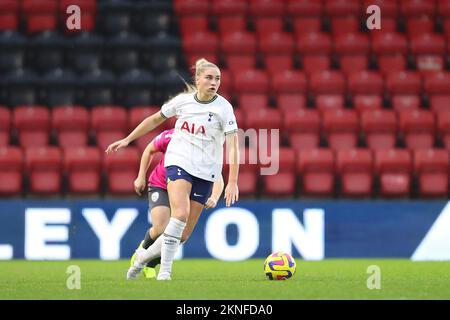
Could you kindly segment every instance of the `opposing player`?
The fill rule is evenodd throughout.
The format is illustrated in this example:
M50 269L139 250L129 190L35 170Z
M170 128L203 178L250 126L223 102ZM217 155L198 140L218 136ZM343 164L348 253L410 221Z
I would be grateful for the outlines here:
M146 233L144 238L139 246L147 250L163 232L169 222L170 216L170 208L167 191L166 178L166 172L164 166L164 154L171 139L174 129L164 131L156 137L150 142L142 153L139 172L134 184L135 191L140 196L148 185L149 211L151 216L152 226ZM205 209L215 208L222 193L224 186L222 175L220 180L214 183L211 195L205 205ZM181 237L181 243L186 242L193 230L200 216L190 215L185 228ZM143 271L145 278L151 278L155 277L155 266L160 263L160 258L158 257L149 261ZM160 151L163 155L159 162L152 171L147 181L146 176L153 156ZM131 257L131 265L133 265L136 254Z
M160 112L156 113L142 121L126 138L115 142L108 146L106 153L125 147L131 142L154 129L170 117L177 116L177 120L174 133L166 151L165 162L167 185L171 210L171 218L162 236L157 239L148 249L137 249L136 254L136 259L132 267L128 270L127 279L134 279L140 274L146 263L154 258L157 251L161 251L161 266L156 280L171 280L173 260L181 240L189 215L197 215L201 212L212 189L213 182L219 179L222 170L223 154L223 145L226 140L230 167L228 181L225 191L225 201L227 206L234 204L238 199L239 193L238 188L239 154L237 130L237 125L231 104L224 98L217 93L220 83L220 70L216 65L204 59L196 61L195 72L195 89L178 95L163 105Z

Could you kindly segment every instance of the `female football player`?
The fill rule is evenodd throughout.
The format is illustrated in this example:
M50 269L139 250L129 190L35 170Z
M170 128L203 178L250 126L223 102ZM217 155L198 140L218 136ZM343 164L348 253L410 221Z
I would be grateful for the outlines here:
M141 157L139 173L134 183L134 187L137 194L141 196L147 185L148 187L149 211L151 218L152 226L146 233L143 241L139 246L147 250L163 232L169 222L170 216L170 206L167 191L166 178L166 174L164 166L164 155L170 141L174 130L170 129L162 132L149 143L143 152ZM220 180L215 182L213 186L212 193L205 205L205 209L215 208L222 193L224 185L222 175ZM192 213L188 218L186 226L181 237L181 243L186 242L193 230L200 216L195 216ZM158 256L156 259L149 261L143 271L146 278L151 278L155 277L155 266L161 262ZM153 157L158 151L163 154L159 162L154 168L149 176L148 181L146 181L147 172ZM136 254L131 259L131 265L133 265Z
M171 280L173 260L190 214L198 215L203 209L212 188L213 182L220 179L223 159L223 145L226 140L230 167L229 175L224 197L227 206L234 204L238 199L239 193L238 189L239 155L237 125L231 104L224 98L217 93L220 83L220 70L216 65L204 59L196 61L195 70L195 90L180 94L170 100L161 107L161 111L146 118L125 138L115 142L108 146L106 153L125 147L131 142L154 129L170 117L177 116L177 120L174 133L166 151L165 162L168 192L171 211L171 218L162 236L157 239L153 245L146 250L141 248L136 251L136 258L132 267L128 270L127 279L134 279L139 275L147 262L154 258L155 252L154 248L161 244L161 266L156 280Z

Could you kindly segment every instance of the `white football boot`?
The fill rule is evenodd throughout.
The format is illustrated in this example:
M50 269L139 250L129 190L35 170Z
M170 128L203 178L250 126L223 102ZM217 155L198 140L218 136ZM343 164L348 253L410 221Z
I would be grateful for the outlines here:
M142 254L147 251L146 250L142 248L138 248L135 253L136 255L133 265L128 269L127 274L127 280L132 280L137 279L141 272L144 268L146 265L146 263L142 262Z

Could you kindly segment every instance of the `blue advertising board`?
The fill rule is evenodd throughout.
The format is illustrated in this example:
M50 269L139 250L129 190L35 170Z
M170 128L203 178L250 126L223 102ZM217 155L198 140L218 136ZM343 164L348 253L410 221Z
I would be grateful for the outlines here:
M450 260L450 206L444 201L300 201L240 200L237 205L229 208L220 205L214 209L204 211L190 239L180 248L177 258L214 258L222 260L243 260L251 258L262 258L274 251L284 251L307 260L319 260L327 258L409 258L415 260ZM0 259L66 260L79 258L113 260L128 258L142 239L149 225L147 202L138 200L46 201L31 201L5 200L0 202Z

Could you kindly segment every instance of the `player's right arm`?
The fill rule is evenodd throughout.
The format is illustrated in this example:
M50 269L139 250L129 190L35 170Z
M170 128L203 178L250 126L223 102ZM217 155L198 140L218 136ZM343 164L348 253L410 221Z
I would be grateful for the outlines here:
M134 186L136 193L140 196L145 189L146 185L146 178L147 172L154 154L158 151L155 146L153 142L152 142L147 145L147 146L143 152L142 156L141 157L140 166L138 175L135 181L134 182Z
M163 123L167 118L162 115L160 111L159 111L143 120L126 138L119 140L114 142L108 146L105 152L109 153L113 151L116 151L129 145L129 143L151 131Z

